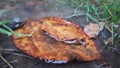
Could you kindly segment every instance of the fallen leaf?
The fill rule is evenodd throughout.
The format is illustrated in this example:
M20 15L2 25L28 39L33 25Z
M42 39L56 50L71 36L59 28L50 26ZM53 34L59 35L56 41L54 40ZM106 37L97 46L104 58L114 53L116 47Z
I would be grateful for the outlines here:
M39 20L28 20L24 26L20 28L15 30L15 32L19 33L30 34L32 35L30 36L25 36L19 37L19 38L13 35L12 38L15 45L20 49L24 51L28 54L34 56L32 57L37 57L41 59L48 60L47 63L51 62L54 63L61 63L57 61L66 62L74 60L83 61L88 61L97 60L101 59L101 56L96 46L96 45L92 39L88 37L84 31L79 27L77 27L77 25L58 17L44 17L46 18L42 18ZM65 36L64 37L67 39L69 38L66 38L66 35L69 35L69 36L69 37L74 34L77 33L72 29L76 29L78 31L77 34L79 33L79 36L77 37L81 37L82 38L80 42L82 43L78 44L68 44L64 43L61 41L55 40L55 38L54 38L56 33L50 35L53 35L54 37L51 38L50 36L45 33L49 31L50 31L54 32L50 29L51 30L46 30L46 32L42 29L42 25L43 27L45 24L50 28L51 28L57 31L58 32L57 35L61 34ZM64 32L65 31L69 33L65 35ZM69 32L70 30L71 28L71 33ZM52 62L55 60L57 62ZM49 22L49 26L48 24ZM63 30L64 28L65 30ZM72 34L70 35L69 34Z
M103 28L105 24L104 22L101 22L97 24L95 23L89 23L86 27L85 25L84 32L85 32L90 36L88 37L96 38L100 32L102 29L103 31Z

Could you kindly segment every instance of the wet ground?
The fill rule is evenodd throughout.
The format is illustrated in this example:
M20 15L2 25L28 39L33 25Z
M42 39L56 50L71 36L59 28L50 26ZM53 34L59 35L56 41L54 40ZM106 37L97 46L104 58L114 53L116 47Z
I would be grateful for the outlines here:
M83 62L79 62L75 61L69 62L65 64L49 64L45 62L38 59L39 58L34 58L22 52L22 51L15 47L15 46L12 41L11 37L10 37L6 35L0 34L0 52L3 57L14 67L12 68L119 68L120 66L120 54L116 51L120 51L120 47L119 44L116 44L116 49L108 46L104 44L104 39L106 39L103 35L102 33L104 33L105 36L109 37L109 35L108 31L104 29L104 31L100 33L98 37L94 39L93 39L96 43L99 50L103 58L103 60L99 61ZM8 10L3 14L1 15L1 19L5 20L8 19L13 19L15 17L19 17L21 21L25 21L25 20L33 18L31 19L38 19L47 16L52 16L65 17L63 18L68 17L74 13L75 12L74 8L69 6L70 5L57 6L57 0L24 0L6 0L6 2L1 0L0 5L1 5L0 9ZM76 23L83 28L84 26L88 24L85 16L83 15L79 16L77 16L69 18L67 18L67 19ZM0 68L10 68L3 60L3 59L0 58ZM85 12L81 10L80 10L76 12L79 13L83 14Z

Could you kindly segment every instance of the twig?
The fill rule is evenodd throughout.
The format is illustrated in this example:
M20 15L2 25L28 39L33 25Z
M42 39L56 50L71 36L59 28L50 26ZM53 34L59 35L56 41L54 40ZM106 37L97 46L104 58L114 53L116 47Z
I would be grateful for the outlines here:
M18 61L19 60L12 60L14 61L9 61L9 63L14 63ZM0 65L3 65L5 63L0 63Z
M11 53L14 55L25 57L31 58L31 57L26 55L15 53Z
M25 55L17 53L9 52L8 52L7 51L3 53L10 53L13 55L25 57L32 58L32 57Z
M13 66L3 57L0 53L0 58L11 68L13 68Z
M112 33L112 32L108 26L106 24L105 26L110 33Z
M101 33L104 38L107 38L103 31L101 29Z
M0 51L16 51L18 49L0 49Z
M117 50L116 47L112 47L108 46L114 50L119 54L120 54L120 51Z
M75 16L79 16L84 15L86 14L84 13L80 14L74 14L63 18L70 18Z
M9 63L14 63L18 61L19 60L12 60L14 61L9 61Z

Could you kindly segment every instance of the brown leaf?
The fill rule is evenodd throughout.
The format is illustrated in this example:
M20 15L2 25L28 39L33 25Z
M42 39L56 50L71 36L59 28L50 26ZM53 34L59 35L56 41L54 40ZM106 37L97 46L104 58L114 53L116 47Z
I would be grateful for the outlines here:
M101 56L96 46L96 45L92 39L88 37L84 31L83 33L83 31L80 27L78 28L77 25L72 26L74 24L72 23L67 21L61 18L57 17L44 17L46 18L42 18L39 20L28 20L24 26L20 28L15 30L15 32L27 34L31 34L31 36L25 36L17 38L18 37L12 36L12 37L14 44L20 49L24 51L28 54L34 56L32 57L36 57L46 60L50 60L65 61L65 62L74 60L75 59L79 61L81 60L84 61L88 61L97 60L101 59ZM55 40L55 38L54 38L56 35L57 34L59 35L60 34L64 35L65 31L69 33L64 36L65 37L70 34L71 37L71 35L76 33L74 29L73 31L72 28L77 30L78 31L77 34L78 35L79 32L79 36L77 37L81 37L82 38L80 42L82 43L80 44L68 44L64 43L61 41ZM45 33L50 31L54 33L50 28L50 30L46 30L46 32L42 30L42 26L46 25L45 24L49 27L57 31L59 31L59 32L54 34L50 34L54 36L52 39L49 35L48 35ZM69 31L71 28L71 34ZM52 25L54 22L54 26ZM77 26L78 29L76 29ZM67 30L62 30L65 29ZM71 23L72 25L70 25ZM57 24L57 28L56 26Z
M95 23L89 23L84 29L84 31L90 36L88 37L96 38L97 36L100 32L100 30L102 30L105 24L104 22L101 22L97 24Z

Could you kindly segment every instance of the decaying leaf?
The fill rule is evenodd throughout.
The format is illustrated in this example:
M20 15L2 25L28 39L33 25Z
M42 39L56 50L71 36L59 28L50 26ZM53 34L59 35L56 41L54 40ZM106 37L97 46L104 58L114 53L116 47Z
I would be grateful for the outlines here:
M41 18L40 20L28 20L24 26L20 28L15 30L15 32L18 32L18 33L31 34L31 36L24 36L24 37L20 37L18 38L16 36L12 36L12 38L14 43L20 49L24 51L28 54L34 56L34 57L38 57L38 58L44 59L44 60L71 61L75 59L77 60L80 61L81 59L82 61L92 61L92 60L97 60L100 59L101 57L100 57L100 53L98 52L97 48L94 42L93 42L93 40L91 40L91 38L85 32L83 32L83 30L81 30L81 28L72 23L75 26L70 25L66 26L67 24L70 24L68 22L63 22L61 23L60 21L62 20L67 21L61 18L58 18L58 17L46 17L46 18ZM61 41L56 40L54 37L50 37L50 35L46 34L47 31L49 33L49 31L53 32L54 33L52 30L45 30L44 32L43 27L46 24L47 20L49 23L47 23L47 24L50 24L54 22L54 26L53 25L49 25L49 26L51 29L54 29L54 27L59 25L58 30L57 27L56 27L56 31L58 31L59 32L60 29L61 32L60 32L60 35L62 33L63 36L66 36L67 35L67 33L66 33L66 35L64 35L64 31L62 31L62 27L63 29L67 29L66 32L67 32L68 29L68 33L70 33L70 34L74 34L74 30L71 30L71 33L69 31L71 28L76 29L77 28L77 30L79 30L78 33L80 33L80 35L78 37L81 37L82 38L81 41L82 43L81 44L67 44L67 43ZM52 34L53 36L57 36L56 33L55 34ZM68 34L69 36L72 36ZM63 24L66 24L66 25ZM58 34L59 35L59 33Z
M77 25L73 23L68 21L61 18L51 17L47 17L45 18L44 18L40 20L42 24L41 29L42 31L43 29L46 33L47 34L51 37L57 40L58 41L64 42L70 44L68 43L72 44L70 43L78 44L82 43L82 41L86 36L87 38L86 33L85 35L81 28L80 29L78 25L77 27Z
M95 23L89 23L84 29L84 31L90 36L88 37L96 38L98 34L99 34L102 29L103 31L103 28L105 24L104 22L101 22L97 24Z

